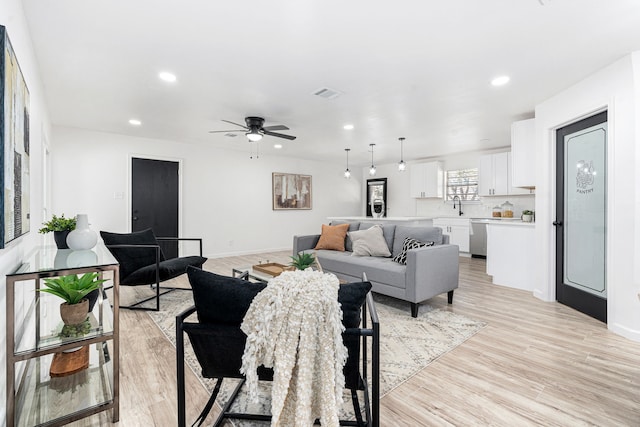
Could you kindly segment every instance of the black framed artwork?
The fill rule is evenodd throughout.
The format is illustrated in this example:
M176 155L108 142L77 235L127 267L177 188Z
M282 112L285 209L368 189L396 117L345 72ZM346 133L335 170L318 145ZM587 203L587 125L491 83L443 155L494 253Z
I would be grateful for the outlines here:
M0 97L2 101L0 107L0 202L1 206L0 213L0 248L4 247L9 242L27 233L30 228L30 187L29 92L5 27L0 25L0 42L2 49L0 56Z

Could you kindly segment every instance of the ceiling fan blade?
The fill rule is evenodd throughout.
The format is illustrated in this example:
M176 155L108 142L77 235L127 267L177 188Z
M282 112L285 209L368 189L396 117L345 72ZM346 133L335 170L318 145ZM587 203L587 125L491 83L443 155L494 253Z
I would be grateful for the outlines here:
M287 135L279 133L277 133L266 130L265 131L263 127L263 133L266 135L282 138L290 140L295 140L296 138L295 136Z
M244 130L240 129L237 129L233 130L214 130L208 132L210 133L231 133L244 132Z
M229 123L240 127L244 129L248 129L248 127L244 125L227 120L222 119L223 122Z
M273 125L271 126L267 126L263 127L263 129L268 131L285 130L289 130L289 128L287 126L283 125Z

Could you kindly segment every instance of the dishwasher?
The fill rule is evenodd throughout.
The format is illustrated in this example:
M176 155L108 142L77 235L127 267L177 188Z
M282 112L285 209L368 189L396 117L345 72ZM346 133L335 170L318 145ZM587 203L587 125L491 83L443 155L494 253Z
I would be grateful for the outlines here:
M471 224L470 243L470 253L472 257L479 258L486 258L487 252L487 223L492 220L488 219L471 219L470 224Z

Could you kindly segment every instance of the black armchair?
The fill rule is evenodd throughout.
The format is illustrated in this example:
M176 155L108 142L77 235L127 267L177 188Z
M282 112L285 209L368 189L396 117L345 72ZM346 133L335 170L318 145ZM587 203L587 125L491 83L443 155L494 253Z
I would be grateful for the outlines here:
M149 285L155 288L155 295L136 302L128 306L121 306L121 308L144 310L159 311L160 305L160 296L175 290L191 290L186 288L160 287L160 283L177 277L185 273L189 265L200 268L207 259L202 256L202 239L196 238L156 237L150 228L142 231L124 234L101 231L101 236L106 246L118 261L120 265L119 276L121 286L132 286ZM199 255L166 259L159 245L159 241L195 241L199 242ZM155 308L140 307L140 304L156 298Z
M252 300L266 285L255 284L236 278L232 278L194 269L187 269L194 292L195 305L176 317L176 334L178 401L178 427L186 426L185 385L185 362L184 333L186 333L202 370L202 377L217 379L209 400L193 425L202 425L215 402L224 378L241 379L226 403L221 403L222 411L213 425L220 426L225 419L236 419L270 421L270 415L231 412L230 409L245 382L244 376L240 372L246 337L240 326ZM368 282L341 285L339 297L343 310L343 322L345 329L343 339L348 351L348 358L344 368L345 386L351 393L355 420L341 420L340 425L365 427L379 427L379 322ZM262 366L258 370L259 380L273 380L273 371ZM368 347L371 351L371 390L369 390L367 357ZM364 391L364 420L357 393L358 390ZM186 320L196 311L199 323ZM366 326L370 317L371 327Z

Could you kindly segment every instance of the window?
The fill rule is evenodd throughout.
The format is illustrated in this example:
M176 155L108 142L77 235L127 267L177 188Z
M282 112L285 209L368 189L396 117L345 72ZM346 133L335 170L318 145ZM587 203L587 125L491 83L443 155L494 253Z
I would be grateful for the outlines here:
M479 201L478 192L478 168L471 168L469 169L452 170L446 172L446 201L452 201L455 196L459 196L462 201Z

